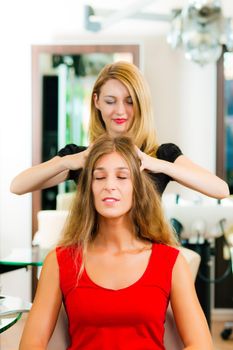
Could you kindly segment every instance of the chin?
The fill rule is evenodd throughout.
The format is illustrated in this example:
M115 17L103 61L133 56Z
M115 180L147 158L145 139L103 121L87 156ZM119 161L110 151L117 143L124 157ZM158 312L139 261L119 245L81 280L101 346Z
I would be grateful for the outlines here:
M119 134L126 133L128 129L129 128L125 125L123 126L119 126L113 129L112 130L112 134Z
M122 217L122 214L118 214L104 213L100 213L100 216L101 214L103 218L108 219L116 219Z
M124 217L128 214L128 211L124 212L126 211L122 212L114 213L107 212L107 214L105 211L101 211L100 213L99 211L99 215L100 215L105 219L120 219Z

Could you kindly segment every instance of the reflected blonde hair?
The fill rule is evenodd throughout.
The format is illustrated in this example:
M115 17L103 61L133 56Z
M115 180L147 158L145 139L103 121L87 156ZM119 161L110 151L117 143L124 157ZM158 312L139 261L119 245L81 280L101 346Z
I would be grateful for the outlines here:
M91 97L91 108L89 130L89 136L91 144L100 136L107 132L100 111L95 107L94 98L95 93L98 99L100 94L102 86L110 79L115 79L121 82L128 90L133 101L134 115L134 120L131 127L128 131L127 135L133 138L134 142L141 150L147 154L155 157L158 146L156 138L154 124L152 106L150 93L148 85L140 71L134 64L123 61L118 61L118 62L106 65L100 72L94 85Z
M76 194L73 202L63 234L63 237L58 245L65 247L69 246L80 247L82 252L85 253L89 244L93 242L98 232L98 214L95 208L92 190L93 173L96 163L102 156L116 152L126 161L129 167L130 171L133 188L133 192L132 207L130 212L130 216L132 224L132 229L135 235L138 239L170 245L177 245L177 239L173 231L164 216L161 204L161 199L156 190L151 178L146 172L140 170L140 161L135 149L134 144L130 138L124 136L112 138L106 134L98 139L93 145L88 155L78 183Z

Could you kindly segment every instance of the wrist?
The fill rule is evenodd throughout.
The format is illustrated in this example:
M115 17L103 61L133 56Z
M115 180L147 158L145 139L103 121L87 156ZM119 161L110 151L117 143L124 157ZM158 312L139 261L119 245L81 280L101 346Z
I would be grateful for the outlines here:
M148 163L150 166L148 170L151 170L152 172L159 173L163 173L169 175L170 171L171 171L171 167L173 164L173 163L163 160L156 158L149 157L153 159L152 162L150 159L150 163Z
M53 167L57 169L58 172L61 172L66 170L70 170L69 167L69 163L67 157L69 157L69 155L65 156L62 157L58 156L57 156L51 159L50 162Z
M163 173L167 173L169 169L169 166L172 164L169 162L164 160L158 159L157 160L158 163L157 164L158 172Z

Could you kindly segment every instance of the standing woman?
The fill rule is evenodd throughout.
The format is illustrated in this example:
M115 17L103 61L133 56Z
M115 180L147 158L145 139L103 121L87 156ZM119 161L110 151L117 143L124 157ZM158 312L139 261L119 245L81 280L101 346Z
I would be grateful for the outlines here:
M91 144L100 136L106 133L111 136L127 135L133 138L141 163L141 168L149 171L158 191L162 194L170 180L174 180L183 185L209 196L221 199L229 195L228 185L224 181L205 169L194 163L185 156L177 146L171 143L158 145L155 134L151 99L147 84L138 68L131 63L121 61L105 66L99 75L93 88L91 100L91 109L89 135ZM77 182L90 148L70 144L59 151L57 156L48 161L32 167L24 171L15 177L11 184L11 192L18 194L22 194L57 185L65 180L72 179Z
M150 178L145 171L140 170L140 161L132 141L126 137L113 138L103 135L94 144L88 156L79 181L76 195L60 245L48 255L43 266L35 299L22 336L19 350L45 350L54 329L62 300L68 317L70 344L67 350L123 350L127 349L140 350L164 350L164 325L167 307L170 300L177 327L184 344L184 350L214 350L208 326L198 301L189 267L177 248L177 242L169 226L164 218L160 199Z

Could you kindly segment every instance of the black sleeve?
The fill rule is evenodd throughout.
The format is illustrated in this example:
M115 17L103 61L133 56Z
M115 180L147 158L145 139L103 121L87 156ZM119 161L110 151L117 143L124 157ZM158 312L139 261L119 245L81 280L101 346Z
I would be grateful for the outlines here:
M177 158L178 156L182 155L182 153L180 149L175 144L171 143L167 143L159 146L156 153L156 157L159 159L171 162L174 162ZM159 173L149 172L149 174L159 194L162 195L168 183L173 180L171 177L164 173Z
M82 146L78 146L74 144L67 144L66 146L58 151L57 155L61 157L68 155L79 153L87 149L87 147Z
M57 155L61 157L74 154L79 153L86 150L88 148L83 146L78 146L74 144L69 144L65 146L65 147L58 151ZM69 175L67 180L73 180L77 183L79 177L81 173L82 169L77 169L79 170L71 170L69 171Z
M175 162L175 161L179 156L183 154L179 147L172 143L166 143L161 145L160 145L157 150L156 155L158 159L165 160L171 162Z

